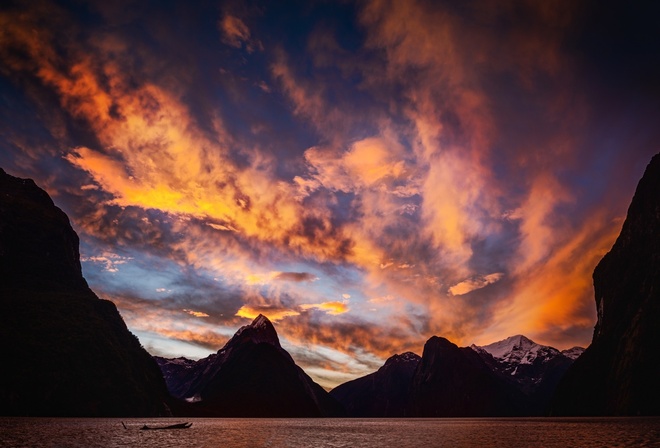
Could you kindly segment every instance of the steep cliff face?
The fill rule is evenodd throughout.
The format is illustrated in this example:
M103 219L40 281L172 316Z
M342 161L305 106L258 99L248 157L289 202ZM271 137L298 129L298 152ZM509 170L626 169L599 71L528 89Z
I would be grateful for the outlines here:
M87 284L82 276L79 258L79 240L72 228L65 213L54 205L50 197L30 179L21 179L10 176L0 169L0 276L3 287L21 287L44 290L87 290Z
M82 277L77 237L64 213L54 205L50 197L30 180L15 178L0 170L0 318L0 351L6 361L0 371L0 415L82 416L126 416L163 415L167 413L165 385L156 363L127 329L114 304L97 298Z
M598 318L592 343L569 370L560 385L552 409L554 415L660 415L660 278L660 153L652 159L639 183L620 234L610 252L600 261L593 274Z
M168 387L175 397L188 400L191 404L185 412L195 415L239 417L314 417L339 416L344 414L342 406L304 372L281 346L276 332L270 321L260 314L252 323L241 328L224 347L215 354L195 362L161 359L157 360L168 379Z
M333 389L330 394L344 405L349 417L402 417L411 416L408 407L413 376L421 359L417 354L407 352L400 355L395 355L389 358L379 370L363 377L345 383Z

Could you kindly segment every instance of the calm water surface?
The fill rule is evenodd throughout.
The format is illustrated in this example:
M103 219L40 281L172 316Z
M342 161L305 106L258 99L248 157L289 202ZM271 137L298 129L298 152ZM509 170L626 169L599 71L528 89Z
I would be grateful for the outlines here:
M185 430L139 431L143 424L163 425L184 421L180 419L123 419L129 429L124 429L120 419L0 418L0 446L5 447L272 447L392 447L400 448L425 447L660 447L660 418L572 418L484 419L191 419L193 427Z

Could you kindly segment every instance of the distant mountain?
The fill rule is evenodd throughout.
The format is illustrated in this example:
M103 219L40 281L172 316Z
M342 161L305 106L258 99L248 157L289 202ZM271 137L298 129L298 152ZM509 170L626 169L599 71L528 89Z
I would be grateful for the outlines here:
M166 387L156 363L128 330L113 303L99 298L91 291L82 275L79 257L79 241L65 214L55 206L47 193L36 186L33 181L10 176L0 169L0 333L0 350L5 361L0 372L0 415L61 416L152 416L168 414Z
M348 416L353 417L402 417L409 416L407 409L410 396L413 376L422 358L412 352L407 352L400 355L395 355L389 358L379 370L363 377L345 383L333 389L330 394L342 404L346 409Z
M603 257L593 273L597 314L598 318L591 344L568 371L559 386L552 408L553 415L660 415L660 362L658 357L660 347L660 154L656 154L651 161L638 185L620 234L610 252Z
M521 391L530 398L529 415L541 415L545 413L559 381L573 362L585 350L580 347L575 347L562 353L555 348L538 344L522 335L518 335L481 347L472 344L471 348L480 355L486 364L516 384Z
M342 406L304 372L281 346L276 332L270 321L261 314L252 323L241 328L218 352L198 361L157 359L166 378L170 392L176 397L187 400L191 405L188 412L198 415L236 417L320 417L345 415Z

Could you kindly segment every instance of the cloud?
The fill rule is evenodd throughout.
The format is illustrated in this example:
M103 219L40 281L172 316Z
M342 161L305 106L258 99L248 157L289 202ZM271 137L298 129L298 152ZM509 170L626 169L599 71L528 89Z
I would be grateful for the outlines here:
M276 322L285 318L299 315L300 313L294 310L267 306L260 306L244 305L237 311L236 316L250 319L254 319L260 314L265 315L270 321Z
M502 273L493 273L483 276L479 276L468 279L449 287L448 292L452 295L463 295L484 287L500 280L505 275Z
M300 180L299 184L308 191L312 188L318 188L322 186L329 189L347 192L355 191L365 188L373 188L384 187L385 191L399 196L408 197L418 193L409 180L410 169L406 167L405 153L401 145L394 140L382 137L370 137L353 143L348 151L338 154L336 150L331 148L312 147L305 151L305 159L315 173L313 177L315 182L311 183ZM405 183L405 185L395 185L396 181ZM401 191L407 191L402 196Z
M190 110L181 100L175 89L168 89L148 81L136 82L141 73L133 73L133 81L129 83L128 75L119 70L114 53L108 53L106 41L99 40L94 59L80 51L79 59L63 61L48 46L47 41L41 42L28 35L16 33L12 36L17 46L27 51L40 67L36 72L44 84L53 88L60 97L63 105L74 117L86 121L103 148L97 149L80 145L64 156L72 165L86 172L103 191L112 196L108 203L122 207L138 207L210 221L209 225L218 230L228 230L247 238L265 241L325 259L345 258L348 239L331 224L326 210L304 208L294 197L291 184L276 179L271 159L258 152L251 153L255 158L249 166L238 166L231 148L236 144L228 135L220 118L212 116L210 129L200 127ZM309 223L318 223L312 232L307 231Z
M274 278L274 280L286 281L299 282L313 282L318 280L318 277L312 274L304 272L279 272Z
M591 210L583 222L576 223L574 228L563 227L550 234L552 238L551 250L522 272L512 272L509 279L511 284L507 299L497 303L491 325L484 328L480 338L481 342L494 341L494 334L512 334L517 331L543 343L569 347L582 344L586 346L592 337L595 320L595 311L592 275L594 268L611 247L620 231L622 218L612 219L602 210ZM523 244L521 251L528 250Z
M133 259L132 257L121 256L117 254L109 252L105 252L101 255L97 256L81 256L81 262L86 262L99 263L104 265L104 270L108 272L115 273L119 271L118 266L124 264Z
M209 317L209 314L203 312L191 310L189 309L183 309L183 311L193 316L198 317Z
M303 304L299 307L304 310L317 309L325 312L331 315L337 315L345 313L349 311L348 305L344 302L332 301L334 302L327 302L316 304Z
M252 38L248 26L239 18L226 13L219 23L219 27L222 33L222 41L228 45L237 48L244 46L249 53L251 53L256 49L263 50L263 46L259 40Z

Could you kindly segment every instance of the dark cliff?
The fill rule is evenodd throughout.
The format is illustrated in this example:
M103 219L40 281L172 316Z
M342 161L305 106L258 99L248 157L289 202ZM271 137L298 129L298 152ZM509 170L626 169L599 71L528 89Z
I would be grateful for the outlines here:
M638 185L620 234L611 250L598 264L593 275L598 318L592 343L568 371L559 386L552 408L552 413L558 415L660 415L660 360L657 355L660 351L660 241L660 153L651 160Z
M0 328L0 348L6 362L0 370L0 415L62 416L139 416L167 414L167 391L157 364L128 330L113 303L99 298L89 289L82 275L79 257L78 238L65 214L55 206L47 193L36 186L33 181L13 177L0 170Z

